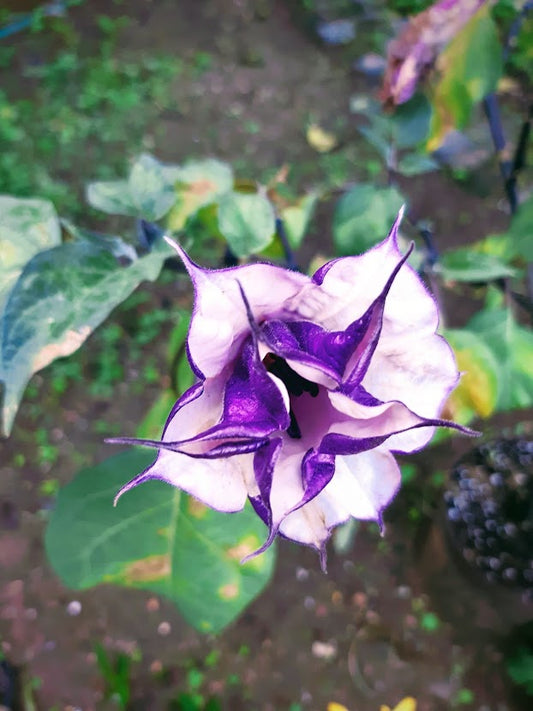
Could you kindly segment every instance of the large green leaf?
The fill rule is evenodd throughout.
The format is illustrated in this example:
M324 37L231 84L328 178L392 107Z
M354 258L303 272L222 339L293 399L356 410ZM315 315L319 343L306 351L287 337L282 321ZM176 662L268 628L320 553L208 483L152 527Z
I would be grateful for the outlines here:
M467 425L476 416L486 418L490 416L495 410L499 396L500 385L499 378L499 364L494 353L478 333L466 329L454 330L447 329L443 334L453 348L456 358L458 369L462 374L460 382L448 399L446 407L448 417L461 424Z
M507 233L508 240L507 251L508 256L512 258L517 258L527 262L533 262L533 195L527 200L521 204L515 216L513 217L510 228Z
M190 161L183 166L169 166L164 169L166 177L174 184L178 200L168 215L168 228L175 232L183 229L188 219L194 215L203 207L213 202L223 194L232 190L234 180L231 166L216 159L204 159L206 160Z
M438 268L443 277L448 280L466 282L483 282L517 275L516 270L509 266L507 262L499 257L491 254L475 251L471 248L464 247L445 253L441 258Z
M312 192L303 197L294 204L286 207L281 211L281 216L283 220L290 245L294 249L300 247L308 227L315 208L318 197L318 193Z
M222 197L218 206L218 221L220 231L226 239L233 253L238 257L243 257L261 251L272 241L275 233L275 217L274 210L269 200L259 193L249 194L230 192Z
M378 188L371 184L358 184L343 196L337 204L333 220L333 235L335 244L339 252L346 255L362 253L385 238L404 200L403 196L394 188Z
M25 265L32 257L41 251L59 245L61 241L60 223L52 203L46 200L36 199L23 199L5 195L0 195L0 319L9 294Z
M2 432L9 434L24 389L31 375L56 359L73 353L97 326L144 280L153 280L158 276L164 260L171 250L165 243L159 243L152 253L136 260L127 267L121 267L106 245L99 245L96 241L76 240L39 253L28 262L10 293L0 320L0 380L3 384Z
M498 377L499 391L496 409L500 411L529 407L533 406L533 333L517 323L508 309L486 309L476 314L466 327L480 336L485 344L493 353L498 366Z
M147 220L158 220L168 212L176 200L176 196L173 183L169 178L164 166L151 156L147 154L143 154L134 162L127 180L93 182L87 186L87 200L95 208L110 214L119 214L143 218Z
M489 255L505 263L514 262L521 264L533 262L533 197L531 197L520 205L517 213L513 217L511 224L506 233L490 235L469 247L477 255Z
M274 548L242 565L239 560L260 546L266 535L266 529L250 508L238 514L222 514L212 510L180 491L163 482L148 482L125 494L114 509L112 501L119 488L130 478L153 460L153 454L142 450L133 450L114 457L83 471L61 491L46 533L46 548L52 565L65 584L72 588L83 589L105 582L152 590L173 600L189 623L204 632L217 632L229 624L261 591L270 579L275 559Z
M445 135L453 128L463 128L469 120L473 106L485 96L495 90L502 71L502 52L497 29L491 15L490 3L485 3L449 44L440 56L438 66L442 76L434 89L432 100L434 110L427 147L431 152L439 148Z
M425 173L431 172L438 169L439 165L435 160L425 153L411 152L401 157L398 162L396 169L398 173L408 177Z
M413 148L423 142L427 138L432 114L431 105L423 93L417 93L408 101L396 107L390 119L395 144L400 149Z

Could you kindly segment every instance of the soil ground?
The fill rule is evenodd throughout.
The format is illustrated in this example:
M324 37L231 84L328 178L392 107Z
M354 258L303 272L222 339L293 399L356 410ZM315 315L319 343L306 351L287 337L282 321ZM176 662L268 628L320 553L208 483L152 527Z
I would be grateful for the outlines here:
M205 637L188 627L171 604L148 593L107 586L83 592L65 590L47 564L43 548L43 531L50 502L40 483L51 476L66 484L79 467L109 456L96 422L117 423L122 434L131 434L158 393L158 383L146 387L141 398L129 389L138 375L124 347L125 378L110 398L89 397L84 383L74 384L59 398L52 391L45 372L32 380L33 396L23 402L12 437L0 445L0 638L5 658L20 669L26 689L33 679L35 706L25 705L26 711L109 709L93 646L99 642L111 652L122 651L137 659L132 668L132 709L166 710L179 693L191 689L190 670L204 674L197 692L218 698L226 711L324 711L331 700L343 704L351 711L376 711L382 703L392 707L407 695L418 699L418 711L436 711L454 708L505 711L527 707L511 690L502 665L502 643L513 627L504 610L517 604L511 596L503 605L464 576L451 559L439 526L438 491L430 482L435 471L446 471L469 443L455 441L418 459L422 470L417 487L402 492L389 512L386 536L381 539L373 527L360 526L352 550L342 555L330 552L328 575L322 574L313 552L282 541L275 576L265 592L220 637ZM349 95L366 88L365 79L354 74L341 51L320 46L284 2L131 0L126 9L95 1L71 10L87 41L91 40L96 12L126 12L133 20L120 36L120 51L140 53L154 47L188 59L201 50L213 56L210 69L194 80L173 85L178 111L161 115L146 138L146 144L159 159L181 163L185 158L213 155L231 162L239 172L255 165L258 174L289 163L301 188L310 187L337 165L335 156L321 157L306 142L305 127L311 119L340 135L343 165L352 160L354 180L360 175L369 150L357 138L349 108ZM433 217L440 244L464 244L505 226L508 218L498 209L499 191L497 168L493 164L474 193L440 175L411 180L407 189L415 209ZM35 440L36 428L47 430L60 455L53 466L39 460ZM311 250L331 251L320 212ZM159 305L173 293L169 285L149 287L150 301L142 308ZM163 369L165 344L161 338L150 350ZM423 514L414 522L406 513L413 502ZM92 338L86 347L88 364L97 359ZM205 663L213 649L219 653L216 664ZM494 432L511 422L493 423ZM25 454L25 464L17 465L19 453Z

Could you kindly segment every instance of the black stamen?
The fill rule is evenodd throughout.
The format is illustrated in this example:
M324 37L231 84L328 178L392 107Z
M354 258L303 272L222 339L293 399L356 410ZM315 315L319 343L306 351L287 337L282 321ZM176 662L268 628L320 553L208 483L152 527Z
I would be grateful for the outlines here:
M290 416L290 424L286 431L289 437L293 439L301 439L302 435L301 436L301 431L293 411L291 407L289 414Z
M306 392L313 397L317 396L319 392L318 385L304 378L293 370L284 359L272 353L268 353L263 360L266 369L281 380L287 388L289 394L297 397Z

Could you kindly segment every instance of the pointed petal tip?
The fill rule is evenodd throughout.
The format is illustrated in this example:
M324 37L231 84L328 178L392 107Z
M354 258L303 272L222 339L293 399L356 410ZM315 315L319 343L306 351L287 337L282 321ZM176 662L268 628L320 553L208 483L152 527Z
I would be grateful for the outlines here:
M170 237L164 234L163 238L172 249L174 249L183 262L188 272L189 270L196 266L189 257L186 252L180 244Z
M113 500L113 507L116 507L120 498L122 497L122 495L135 486L137 481L138 477L135 478L120 488Z
M404 203L400 208L395 219L390 231L387 239L391 241L398 248L398 234L400 226L405 214L406 210L406 204Z
M174 249L179 253L181 249L177 242L170 237L166 235L163 235L163 239Z
M403 203L398 212L397 216L396 221L399 225L403 219L406 209L406 203Z
M279 525L275 525L277 526L272 526L268 536L265 542L256 550L242 558L240 562L241 565L245 564L245 563L263 553L271 546L278 533L279 529Z
M167 443L157 440L145 439L130 437L115 437L113 438L107 438L103 441L108 444L116 444L140 446L161 449L170 449L171 443Z

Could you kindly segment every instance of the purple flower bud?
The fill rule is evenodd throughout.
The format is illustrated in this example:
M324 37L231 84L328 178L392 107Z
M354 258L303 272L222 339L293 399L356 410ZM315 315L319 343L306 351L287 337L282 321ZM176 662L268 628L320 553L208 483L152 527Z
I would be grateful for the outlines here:
M195 301L187 343L190 363L199 381L177 401L166 423L161 441L122 439L114 441L143 444L159 449L155 462L123 488L119 495L145 480L160 479L182 489L219 511L232 512L242 509L247 497L270 531L261 553L278 534L316 548L324 559L325 543L334 527L352 517L381 522L382 512L400 487L400 470L391 452L414 452L430 442L435 426L457 426L437 418L446 398L460 379L451 349L437 333L438 313L434 301L398 249L397 237L401 213L386 240L364 255L332 260L310 277L267 264L254 264L219 270L205 270L193 263L179 245L174 245L191 276L195 291Z

